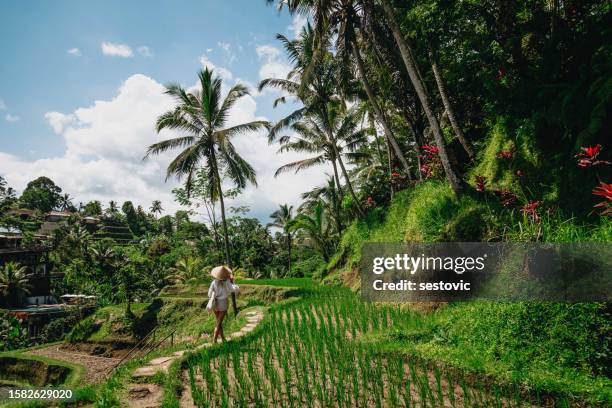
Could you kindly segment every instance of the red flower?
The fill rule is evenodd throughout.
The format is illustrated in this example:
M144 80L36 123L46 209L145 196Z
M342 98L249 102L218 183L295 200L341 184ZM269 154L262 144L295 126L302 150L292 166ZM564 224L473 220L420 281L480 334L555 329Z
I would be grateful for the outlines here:
M523 171L519 169L519 170L516 171L516 176L520 178L523 178L524 177L524 173Z
M503 69L505 68L499 68L498 71L496 78L499 82L500 81L505 77L506 73L507 72Z
M424 145L423 144L422 149L425 153L425 157L426 156L430 158L437 155L439 152L439 148L435 145Z
M511 150L503 150L499 152L498 152L496 156L499 159L505 160L512 159L514 154L515 153Z
M425 178L429 178L433 177L433 171L431 167L427 164L423 164L420 169L421 171L421 172Z
M484 176L475 176L476 190L476 191L481 192L485 191L486 177Z
M394 178L399 178L401 176L399 172L395 171L391 173L391 177Z
M515 204L517 200L517 195L512 192L506 189L502 189L497 191L498 197L499 195L500 203L505 207L510 207L514 205Z
M575 156L579 159L578 166L585 168L600 165L607 165L612 164L608 161L598 160L597 159L602 150L602 144L598 144L594 146L585 147L581 147L582 152L581 152Z
M612 215L612 184L608 184L601 182L599 186L593 189L592 194L595 195L600 196L605 198L605 200L599 203L594 206L595 208L602 207L603 211L600 215Z
M539 221L539 216L536 210L540 207L541 203L540 201L534 201L526 204L522 206L521 210L524 214L530 216L535 222Z

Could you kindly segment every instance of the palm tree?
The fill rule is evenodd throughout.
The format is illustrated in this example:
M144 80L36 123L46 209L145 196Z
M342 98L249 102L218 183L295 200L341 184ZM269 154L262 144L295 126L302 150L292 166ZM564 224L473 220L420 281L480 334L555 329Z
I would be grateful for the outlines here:
M313 66L314 53L316 49L315 36L311 26L307 25L302 31L299 39L291 41L281 34L276 37L282 42L294 65L293 69L286 78L268 78L261 81L259 85L260 90L267 87L280 89L288 95L277 99L274 103L275 108L279 103L284 103L289 96L297 99L304 105L279 121L269 130L269 141L273 143L282 130L305 118L315 116L333 152L331 161L339 190L340 186L336 161L347 183L348 190L355 199L355 195L349 177L340 153L338 150L336 136L333 131L336 112L343 103L338 93L336 75L336 69L332 54L328 52L322 57L314 69L317 73L311 76L315 79L306 84L302 78L306 74L305 70ZM356 200L356 207L359 212L364 213L360 203Z
M64 194L60 196L59 202L58 206L60 211L67 211L75 208L68 193L64 193Z
M156 125L157 133L166 128L183 132L181 136L163 141L149 146L145 157L181 147L181 153L168 165L166 180L175 174L179 179L186 176L186 185L188 196L196 172L200 169L204 170L210 182L210 198L219 199L223 227L226 263L230 265L230 249L222 187L222 180L228 178L240 189L245 188L248 182L256 185L255 171L237 152L232 142L233 137L262 129L270 129L270 124L266 121L254 121L225 128L232 107L240 98L249 94L245 85L235 84L223 100L221 94L222 80L214 76L212 71L207 68L198 74L200 89L189 92L176 83L166 86L166 94L174 97L177 102L175 108L158 117Z
M150 212L155 215L156 214L158 215L162 213L163 210L162 205L160 200L154 200L150 208Z
M174 280L187 281L193 278L196 278L200 276L202 270L199 259L191 256L187 256L180 259L176 262L175 267L172 268L172 272L171 279Z
M289 224L292 231L300 231L304 236L306 244L311 246L321 254L325 262L328 262L335 248L331 235L330 225L327 216L323 203L319 201L312 209L312 213L302 213L296 216L294 220Z
M360 146L367 143L366 129L358 128L356 109L351 109L347 112L343 112L344 108L338 107L329 113L326 119L315 113L299 122L293 123L289 128L294 132L296 136L285 136L279 139L280 147L279 152L294 151L314 154L314 156L283 165L276 171L275 176L287 171L293 170L297 172L322 163L328 161L335 165L336 161L344 163L342 158L346 151L351 152ZM359 200L354 190L348 173L342 163L342 172L346 182L346 186L357 208L361 209ZM341 185L336 171L335 171L336 182L339 190ZM332 138L328 137L331 133Z
M287 243L288 257L288 269L287 276L291 276L291 270L292 262L291 264L292 248L292 234L290 229L290 225L293 220L293 206L289 206L286 204L280 205L280 207L270 215L273 221L267 225L276 227L282 229L286 236Z
M300 90L306 87L318 77L317 68L325 58L328 52L324 51L332 37L337 38L335 47L342 62L343 67L349 66L349 55L353 57L357 66L358 76L364 88L376 119L382 125L386 138L396 154L406 174L410 174L410 168L396 139L389 122L379 104L373 89L367 77L364 63L357 42L356 32L360 22L358 17L362 9L351 0L288 0L265 0L269 4L276 2L280 10L286 5L290 13L306 14L312 17L314 24L312 47L314 47L306 64L302 69ZM348 75L345 68L340 76Z
M32 287L29 283L29 279L32 275L27 273L27 267L26 267L14 262L7 262L1 270L0 268L0 293L8 299L8 305L16 305L21 294L29 294Z
M461 189L461 182L455 173L451 166L442 132L438 121L431 106L430 98L424 83L420 74L410 46L408 42L403 36L400 27L395 18L395 13L393 8L388 0L382 0L383 9L387 18L387 22L392 32L412 83L418 96L429 123L432 132L438 148L441 162L448 180L452 188L457 194Z
M329 177L326 184L322 186L316 187L310 191L306 192L302 194L303 204L299 207L300 212L311 212L319 203L323 204L329 214L333 214L333 219L339 236L341 235L343 230L342 221L340 196L333 178Z

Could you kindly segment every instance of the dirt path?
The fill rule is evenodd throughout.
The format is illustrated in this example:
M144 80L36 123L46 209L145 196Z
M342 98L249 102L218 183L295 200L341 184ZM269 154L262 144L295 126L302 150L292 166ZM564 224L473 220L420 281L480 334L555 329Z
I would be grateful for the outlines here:
M187 350L183 350L172 353L171 355L159 357L151 360L148 364L135 370L132 376L139 383L132 383L127 385L128 391L126 398L123 402L131 408L153 408L161 406L161 400L163 396L163 391L161 387L155 384L146 382L146 379L152 377L160 372L167 373L170 366L175 360L187 352ZM228 336L228 341L238 338L253 331L263 318L263 312L260 310L252 311L245 312L247 323L239 330ZM188 378L185 373L181 373L183 388L180 404L181 407L195 407L192 398ZM199 350L211 346L211 343L204 343L191 351Z
M78 353L71 351L62 350L60 345L54 345L29 351L28 354L43 356L71 363L75 363L84 367L84 373L81 382L85 384L97 383L103 380L108 376L120 359L96 356L82 353Z

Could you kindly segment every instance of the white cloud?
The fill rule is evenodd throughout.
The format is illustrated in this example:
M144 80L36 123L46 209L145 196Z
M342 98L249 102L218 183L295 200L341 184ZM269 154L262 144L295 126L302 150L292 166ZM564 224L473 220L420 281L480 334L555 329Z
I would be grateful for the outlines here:
M98 100L89 106L80 108L70 113L48 112L45 117L55 132L59 133L64 140L67 147L63 155L35 160L29 160L0 152L3 175L12 187L21 192L28 182L41 175L47 175L79 202L99 200L106 205L111 199L122 203L128 199L147 208L154 199L161 199L164 210L171 213L181 207L173 201L171 190L179 184L174 178L164 181L167 165L179 151L173 151L142 161L148 145L173 136L168 131L158 135L154 129L155 120L159 115L173 106L173 99L163 94L164 88L160 83L144 75L138 74L130 77L122 84L115 97L109 100ZM273 175L279 166L303 156L293 153L276 155L277 146L268 145L265 131L252 134L240 135L234 139L235 148L256 170L259 187L250 186L236 199L228 200L228 206L250 206L253 215L265 222L268 215L281 203L299 204L301 193L323 182L325 171L331 171L326 167L315 168L296 175L287 174L275 179ZM238 101L231 113L227 126L263 118L257 112L257 99L251 96L246 96Z
M0 110L4 110L6 109L6 105L5 103L1 98L0 101Z
M8 122L17 122L21 120L21 119L19 116L10 114L11 113L7 113L5 116L5 120Z
M227 69L223 67L218 66L211 61L206 55L200 57L200 62L204 68L208 68L209 70L213 70L216 74L224 80L227 81L232 80L233 76L232 72Z
M128 45L124 44L115 43L107 42L103 42L101 45L101 49L103 54L109 56L116 56L124 58L129 58L134 56L133 51Z
M146 57L152 57L153 55L153 51L147 46L142 46L137 49L137 50L140 55Z
M259 57L260 61L263 61L263 65L260 67L259 74L260 79L273 78L286 78L291 69L290 65L283 59L281 59L281 50L271 45L261 45L256 47L256 51Z
M75 47L76 48L71 48L66 51L67 53L68 54L74 56L80 56L82 55L80 49Z
M296 14L293 18L292 23L286 28L293 33L294 38L297 38L300 34L303 28L307 25L308 21L308 17L302 14Z
M237 57L236 56L232 50L231 44L226 42L217 42L217 46L221 49L224 55L224 59L225 63L231 66L235 61Z
M72 115L68 115L58 112L45 112L45 117L55 133L62 134L66 127L74 122L76 118Z

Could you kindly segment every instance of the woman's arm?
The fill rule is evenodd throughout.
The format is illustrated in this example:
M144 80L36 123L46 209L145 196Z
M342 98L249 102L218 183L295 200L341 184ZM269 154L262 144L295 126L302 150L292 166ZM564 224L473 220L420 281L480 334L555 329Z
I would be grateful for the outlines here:
M208 291L208 298L211 298L214 292L214 290L213 286L215 282L214 280L213 280L210 285Z

